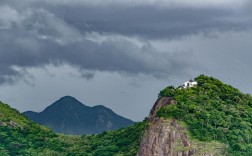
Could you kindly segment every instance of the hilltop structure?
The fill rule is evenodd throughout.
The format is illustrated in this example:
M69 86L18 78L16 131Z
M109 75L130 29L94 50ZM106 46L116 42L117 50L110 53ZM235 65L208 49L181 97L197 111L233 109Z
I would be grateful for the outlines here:
M196 81L190 80L188 81L186 81L182 87L185 88L183 89L190 88L196 86L197 86L198 83Z

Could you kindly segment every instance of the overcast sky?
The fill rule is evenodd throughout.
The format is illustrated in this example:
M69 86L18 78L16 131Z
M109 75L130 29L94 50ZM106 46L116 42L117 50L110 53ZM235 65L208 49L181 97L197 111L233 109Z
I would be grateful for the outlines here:
M252 93L252 74L251 70L252 64L252 2L247 0L126 0L23 0L0 0L0 100L23 112L29 110L40 111L61 97L67 95L73 96L88 106L92 106L100 104L110 108L117 113L121 115L137 121L143 120L148 114L160 90L169 85L178 85L201 74L217 77L226 83L231 84L245 93Z

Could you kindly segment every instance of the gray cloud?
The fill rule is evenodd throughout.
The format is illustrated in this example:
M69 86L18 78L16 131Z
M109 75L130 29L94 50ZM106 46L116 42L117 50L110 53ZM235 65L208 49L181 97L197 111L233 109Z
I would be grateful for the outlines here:
M200 7L209 7L209 6L213 7L222 6L235 7L235 8L241 5L248 0L239 0L241 1L233 0L204 0L206 1L193 0L187 1L189 0L168 0L170 1L164 0L136 0L138 1L132 0L94 0L92 1L86 0L46 0L43 2L45 2L51 5L60 5L81 6L95 6L104 7L111 6L156 6L162 8L167 8L181 6ZM30 0L25 0L28 1L32 1Z
M249 1L243 0L238 2L234 1L221 0L217 1L205 1L201 3L198 1L190 1L190 4L187 0L171 1L160 0L158 1L153 0L141 1L136 2L131 0L121 1L107 0L102 3L98 0L91 1L82 0L66 1L52 0L48 1L28 0L24 0L21 5L15 0L5 2L20 10L31 9L43 9L53 14L58 18L65 21L70 25L76 28L84 34L88 32L115 33L130 36L128 35L146 38L168 38L172 39L185 36L204 32L206 33L212 30L228 31L249 28L251 28L251 22L244 20L236 20L244 18L244 14L237 12L237 10L242 9L242 4L249 3Z
M186 55L191 56L191 53L161 53L154 48L147 42L140 43L143 45L138 45L128 38L118 37L109 37L101 42L90 40L79 34L77 29L74 29L73 27L62 20L57 18L52 14L44 10L38 10L25 14L19 13L24 18L21 20L12 21L12 26L5 30L0 32L1 48L0 55L1 69L1 82L5 82L8 78L12 78L14 76L21 76L21 73L13 68L16 66L23 68L43 66L49 64L54 64L56 65L66 63L75 66L81 70L84 69L96 71L104 71L126 73L131 75L144 74L150 75L156 77L164 77L169 71L178 69L178 74L182 74L187 68L190 68L191 59L185 59L181 56ZM92 78L93 74L87 73L89 74L83 73L83 77L88 78Z
M167 38L172 39L185 36L204 32L206 33L213 30L226 31L249 28L251 27L251 23L246 21L236 20L243 18L244 14L238 14L231 9L215 8L197 8L183 7L165 8L161 9L157 7L153 6L122 7L103 7L99 8L95 7L87 7L84 6L80 7L54 7L49 9L63 19L68 23L75 27L83 33L92 31L104 33L116 33L129 36L136 36L146 38Z
M160 78L164 77L172 71L176 71L176 75L183 75L189 70L196 70L197 61L192 52L172 52L167 49L161 52L154 48L148 41L150 39L175 39L194 34L211 32L213 30L227 31L234 30L243 30L249 27L250 23L246 21L234 20L241 16L231 10L208 7L203 9L187 7L163 8L152 5L123 6L119 5L117 7L110 5L105 7L100 5L82 6L62 5L57 0L54 6L47 3L26 0L21 5L17 5L14 1L3 1L0 10L1 13L0 18L0 63L1 61L0 83L13 81L17 75L19 77L23 75L13 67L17 66L22 68L39 67L49 64L53 64L57 65L67 63L76 67L81 71L87 70L117 72L132 75L144 74ZM102 41L92 40L86 37L94 32L107 39ZM93 77L94 73L83 73L82 76L88 79ZM135 38L139 43L135 43Z
M79 43L74 43L65 45L61 45L47 40L42 41L34 38L28 43L34 45L37 47L27 48L23 41L20 45L19 41L12 38L13 40L11 44L4 45L4 47L1 47L0 57L1 66L4 67L1 71L1 75L8 77L15 75L19 75L20 74L11 67L16 66L25 68L42 66L48 64L56 64L67 63L82 69L116 72L125 73L133 75L140 74L145 74L157 77L162 77L171 71L177 69L178 74L180 74L190 67L191 59L185 60L183 59L182 55L188 55L190 58L190 54L185 53L177 54L163 54L156 51L149 45L145 45L141 47L137 46L133 42L124 40L114 41L104 41L100 44L85 39ZM93 74L83 74L84 77L91 78ZM5 82L5 79L1 80Z
M250 0L249 1L248 0L246 4L245 2L245 8L248 12L250 15L251 18L252 16L252 1Z

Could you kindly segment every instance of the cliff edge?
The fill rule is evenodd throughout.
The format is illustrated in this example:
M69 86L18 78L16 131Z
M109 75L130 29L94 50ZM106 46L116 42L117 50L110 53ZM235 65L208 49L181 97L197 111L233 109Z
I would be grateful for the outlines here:
M148 126L144 133L141 141L139 150L136 156L195 156L193 155L203 156L225 155L222 149L223 145L217 142L212 142L208 143L202 142L196 140L192 140L187 130L186 126L174 119L165 119L157 117L157 111L162 107L169 105L175 105L176 101L171 98L167 97L163 97L159 99L154 105L149 115L148 120Z

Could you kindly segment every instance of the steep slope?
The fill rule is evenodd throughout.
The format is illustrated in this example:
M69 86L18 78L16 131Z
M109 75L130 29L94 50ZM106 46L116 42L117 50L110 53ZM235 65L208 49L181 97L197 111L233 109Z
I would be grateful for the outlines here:
M186 126L182 123L174 119L170 119L160 118L157 114L160 108L172 105L176 105L176 101L169 97L160 97L154 105L149 115L148 120L148 128L146 129L141 141L139 150L136 156L191 156L195 155L202 156L225 155L225 145L217 142L202 142L191 138Z
M80 102L74 98L69 96L65 96L54 103L41 112L39 113L30 111L22 113L30 119L42 125L47 126L51 128L55 131L60 133L71 134L95 134L100 133L104 131L113 130L128 126L134 124L134 122L128 119L122 117L116 114L111 110L103 106L88 107L84 105Z
M214 78L201 75L195 79L198 84L196 87L188 88L184 89L180 87L179 88L169 87L160 92L159 97L169 97L176 101L176 104L161 107L157 113L159 119L175 120L176 122L180 122L186 125L188 131L191 137L202 142L206 142L218 141L218 142L226 145L227 149L228 155L239 155L248 156L252 155L252 128L251 130L252 122L251 118L252 116L252 98L250 95L241 93L238 89L236 89L229 85L227 85Z
M3 156L11 155L15 156L16 155L41 155L44 153L49 153L50 151L54 151L53 148L58 146L58 150L61 150L63 146L62 142L59 141L59 136L51 130L45 127L36 124L30 121L20 113L16 110L11 108L6 104L0 103L0 155ZM53 147L50 145L55 145Z

